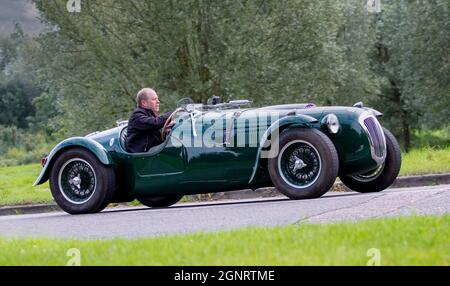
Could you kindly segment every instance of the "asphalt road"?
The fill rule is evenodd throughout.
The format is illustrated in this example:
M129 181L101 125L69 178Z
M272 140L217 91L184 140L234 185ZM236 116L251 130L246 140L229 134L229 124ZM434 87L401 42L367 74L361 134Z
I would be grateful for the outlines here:
M346 193L331 192L319 199L295 201L280 197L233 201L221 201L208 203L184 204L178 204L166 209L152 209L141 207L122 209L108 209L98 214L72 216L62 212L41 214L6 216L0 217L0 237L39 237L89 239L122 237L126 238L147 237L168 234L188 233L193 232L226 230L252 226L267 226L286 225L300 223L323 223L341 221L352 221L382 217L409 215L436 215L450 213L450 185L440 185L438 186L389 189L379 193L363 194L350 192Z

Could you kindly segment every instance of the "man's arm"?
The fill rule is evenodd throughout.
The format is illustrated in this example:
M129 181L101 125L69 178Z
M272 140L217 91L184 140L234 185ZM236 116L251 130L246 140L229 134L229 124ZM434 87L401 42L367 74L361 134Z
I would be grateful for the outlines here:
M137 113L135 117L133 119L133 124L136 129L145 131L156 130L162 128L167 119L171 114L173 112L168 112L160 116L155 117L147 116L146 114L142 113Z

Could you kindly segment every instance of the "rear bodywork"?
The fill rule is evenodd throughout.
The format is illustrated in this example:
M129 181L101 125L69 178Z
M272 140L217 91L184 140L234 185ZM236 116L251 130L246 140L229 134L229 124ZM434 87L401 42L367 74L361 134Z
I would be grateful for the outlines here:
M180 113L172 132L162 145L153 148L147 153L129 153L124 149L123 140L126 124L118 127L86 136L70 138L57 145L51 152L35 185L45 182L48 178L52 163L59 154L68 148L79 147L89 150L104 164L113 166L116 174L118 201L124 201L139 197L157 196L173 194L194 194L263 187L272 185L267 169L267 159L261 158L261 153L267 145L265 141L272 139L272 134L280 133L288 129L314 128L326 134L332 141L337 151L339 159L339 174L348 175L367 172L375 169L383 163L386 153L386 145L384 135L376 118L380 113L369 108L349 107L309 107L303 104L290 104L260 108L213 110L200 111L195 114L195 132L199 135L214 133L215 146L205 146L194 140L203 136L194 136L192 144L186 145L183 137L175 131L184 123L192 122L192 118L185 112ZM328 131L324 119L329 113L337 116L340 126L339 132L335 135ZM213 132L220 124L224 131ZM251 142L256 133L256 141Z

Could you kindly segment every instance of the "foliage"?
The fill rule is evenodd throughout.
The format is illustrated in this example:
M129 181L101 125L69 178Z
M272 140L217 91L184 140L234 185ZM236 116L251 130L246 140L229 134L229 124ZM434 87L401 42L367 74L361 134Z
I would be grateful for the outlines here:
M383 1L384 9L377 21L377 39L376 48L373 55L373 68L384 80L381 91L371 102L385 112L387 119L385 123L402 139L406 152L410 148L412 130L420 128L440 128L448 126L448 118L450 99L450 82L447 77L450 72L450 36L448 32L450 27L450 2L445 0L421 1L391 1Z
M4 38L0 38L0 125L13 125L20 128L26 128L28 125L28 119L33 116L34 110L32 103L33 98L39 95L39 90L24 73L16 73L16 65L21 57L21 48L28 39L23 33L20 26L16 25L16 30L8 37Z
M0 70L3 71L7 70L8 66L16 60L18 56L17 46L23 42L25 36L23 31L20 25L16 24L14 32L8 37L4 38L0 38Z
M0 167L18 165L39 162L42 157L49 152L54 145L47 135L41 132L30 133L29 130L20 129L14 126L6 127L0 125Z
M34 108L31 101L37 96L38 92L33 85L25 80L17 78L14 78L1 85L0 83L0 124L7 125L13 125L22 128L26 128L28 125L28 119L34 112Z
M0 38L0 157L0 165L10 165L25 164L39 161L45 150L49 148L48 143L56 139L51 134L56 130L49 120L59 113L52 107L55 99L50 97L47 93L43 92L41 87L35 82L29 59L30 52L33 48L35 41L23 34L20 26L16 26L16 31L6 38Z
M63 114L60 118L69 133L84 133L109 126L119 118L127 118L133 106L135 93L141 86L154 86L160 94L165 108L171 108L177 98L189 96L198 102L205 102L211 95L219 95L224 100L235 98L250 98L259 105L278 102L309 101L326 104L348 104L365 94L370 94L376 91L376 83L371 84L366 53L374 42L374 32L370 33L370 18L361 1L351 0L343 4L331 0L323 1L228 1L216 2L195 0L163 2L159 1L83 1L81 13L68 13L65 9L66 1L35 1L50 30L39 38L38 76L47 84L49 94L56 94Z
M434 148L441 148L450 146L450 125L446 128L434 130L423 129L415 131L412 137L413 145L414 148L425 148L429 147Z

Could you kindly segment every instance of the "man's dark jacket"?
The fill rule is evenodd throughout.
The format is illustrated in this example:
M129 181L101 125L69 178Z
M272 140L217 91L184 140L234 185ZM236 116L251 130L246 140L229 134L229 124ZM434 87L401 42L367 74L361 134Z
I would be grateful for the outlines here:
M151 147L158 145L162 143L160 130L168 118L170 116L171 112L166 113L158 117L152 110L139 107L137 107L129 118L128 125L126 144L128 152L136 153L148 151Z

